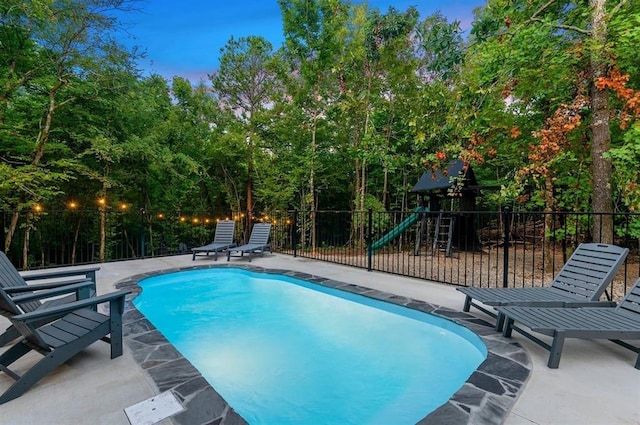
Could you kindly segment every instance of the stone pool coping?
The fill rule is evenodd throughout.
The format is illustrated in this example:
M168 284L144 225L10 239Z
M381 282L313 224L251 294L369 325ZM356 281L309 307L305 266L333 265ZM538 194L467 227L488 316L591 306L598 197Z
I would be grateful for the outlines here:
M482 339L488 350L487 358L472 374L461 388L444 404L419 421L417 425L456 424L502 424L524 387L531 374L532 364L527 352L517 343L504 338L494 330L493 325L470 314L402 296L392 294L307 273L280 269L272 269L249 265L214 264L175 268L134 275L115 283L116 288L130 290L132 294L126 303L123 321L124 340L134 359L154 382L160 392L172 391L186 409L170 419L178 425L208 424L225 425L242 425L247 423L215 390L202 376L198 370L138 311L131 301L142 291L137 282L145 278L173 272L214 268L237 268L260 273L284 275L325 286L437 315L462 325L474 332Z

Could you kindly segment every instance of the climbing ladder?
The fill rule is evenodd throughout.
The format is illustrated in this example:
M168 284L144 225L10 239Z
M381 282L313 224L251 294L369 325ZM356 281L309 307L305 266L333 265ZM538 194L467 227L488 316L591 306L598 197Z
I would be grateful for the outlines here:
M434 254L438 251L444 251L446 256L451 256L452 252L452 244L454 221L454 216L449 212L441 212L437 215L434 231L433 245L432 254Z

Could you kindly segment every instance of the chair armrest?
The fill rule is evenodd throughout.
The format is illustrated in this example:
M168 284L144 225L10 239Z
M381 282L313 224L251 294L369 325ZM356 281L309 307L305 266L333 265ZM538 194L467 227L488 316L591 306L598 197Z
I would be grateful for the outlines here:
M617 303L614 301L609 301L606 300L602 301L596 301L574 302L566 302L563 307L571 308L594 307L616 307Z
M96 281L96 271L100 270L100 267L96 266L94 267L87 267L78 269L70 270L47 271L46 273L42 273L27 275L21 275L25 281L55 278L75 276L82 275L86 278L91 280Z
M61 282L53 282L47 283L31 284L23 286L18 286L3 288L7 293L11 294L16 293L38 291L57 288L63 287L80 283L89 282L95 290L95 281L85 278L78 278Z
M35 311L14 316L10 319L27 323L46 319L57 318L74 311L90 307L93 307L103 303L112 302L118 302L124 304L126 295L130 294L132 292L123 290L86 299L48 308L39 309Z
M94 289L94 283L88 279L74 284L66 285L61 287L44 290L39 291L35 293L30 293L19 295L11 295L11 300L18 304L36 300L39 300L49 298L60 295L72 293L77 293L81 290L87 288ZM10 290L5 292L10 293Z

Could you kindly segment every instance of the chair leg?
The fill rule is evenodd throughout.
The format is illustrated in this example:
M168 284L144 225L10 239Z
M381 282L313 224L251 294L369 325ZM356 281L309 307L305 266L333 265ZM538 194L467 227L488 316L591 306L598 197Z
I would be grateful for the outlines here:
M464 312L468 312L470 311L471 303L472 300L470 296L468 295L467 295L464 303L463 310Z
M124 299L118 299L110 301L110 337L111 359L117 358L123 354L123 336L122 315L124 311Z
M0 404L3 404L20 396L23 394L40 380L66 361L72 356L70 352L63 354L58 353L54 351L49 353L28 370L10 387L0 396Z
M505 317L504 314L500 313L498 313L496 320L496 331L498 332L502 332L504 325L505 321Z
M11 324L1 336L0 334L0 347L2 347L6 345L17 338L21 335L19 331L12 325Z
M503 328L503 336L507 338L510 338L512 334L512 327L514 323L514 319L507 317L505 317Z
M22 341L12 346L0 355L0 368L5 368L7 367L26 354L32 350ZM15 376L13 376L15 380Z
M558 368L560 360L562 353L565 336L564 332L557 332L556 330L553 340L552 344L550 348L550 353L548 363L548 368Z

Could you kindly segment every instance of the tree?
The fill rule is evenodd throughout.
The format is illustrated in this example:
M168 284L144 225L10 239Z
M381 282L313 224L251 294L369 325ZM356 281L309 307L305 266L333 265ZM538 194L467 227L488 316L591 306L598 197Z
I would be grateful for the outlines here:
M288 60L291 73L297 77L288 78L287 91L293 99L293 105L299 109L303 124L303 133L307 133L308 141L302 160L308 171L308 195L301 198L301 208L310 210L310 243L313 250L316 246L315 217L318 203L316 174L321 167L318 160L319 150L325 150L318 145L327 145L327 140L318 140L319 128L327 117L330 109L335 103L339 95L338 82L334 70L335 63L339 58L344 39L344 27L347 20L347 8L341 0L325 0L317 2L310 2L302 0L278 0L283 16L283 26L285 37L285 56ZM306 231L301 244L306 245Z
M566 135L568 150L563 149L564 160L554 162L552 178L556 184L562 179L568 180L576 170L575 164L585 161L591 171L591 210L602 215L594 224L593 238L605 242L611 242L613 236L611 178L611 164L604 153L610 149L611 139L609 94L605 87L598 88L596 82L606 74L615 61L616 42L607 37L607 24L617 15L631 13L631 7L625 7L625 1L616 4L595 0L588 4L562 1L504 2L496 0L491 2L480 13L472 31L473 43L470 55L474 56L469 63L480 64L485 81L479 89L496 97L501 91L507 108L518 107L522 116L514 118L524 125L517 130L524 138L528 138L525 120L536 118L539 136L554 126L544 128L546 123L569 105L576 105L572 113L581 115L580 125L575 125ZM477 130L495 139L495 123L490 131L485 124ZM541 145L540 150L552 138L543 137L526 144ZM581 156L586 141L591 155L589 159ZM546 196L547 203L554 202L552 196ZM505 134L509 130L509 126L503 126ZM584 185L580 184L576 189L583 189ZM499 110L494 104L493 111Z
M74 163L66 160L48 162L44 156L55 126L54 117L63 108L77 99L75 89L89 75L100 70L103 63L124 58L110 36L117 22L108 12L119 8L125 3L121 0L102 0L88 1L66 0L58 2L31 2L23 8L10 3L2 15L13 19L3 19L2 31L10 42L10 49L7 55L2 55L3 82L2 103L2 131L15 142L16 149L3 150L3 155L8 159L0 171L9 174L17 184L5 194L14 210L5 241L5 251L9 248L17 226L20 212L59 192L58 184L72 178ZM32 111L42 111L37 115L23 109L25 115L17 116L21 111L13 111L14 105L31 103ZM6 113L10 110L15 121L8 122ZM26 265L27 236L23 250Z
M253 201L254 151L256 142L255 138L256 132L255 125L256 115L269 106L272 97L277 87L277 81L275 72L271 67L273 53L271 44L262 37L250 36L236 40L232 37L221 50L220 65L219 69L216 73L209 76L213 84L214 93L219 99L221 106L237 115L244 125L246 141L248 147L246 165L247 163L246 206L248 211L254 211Z

